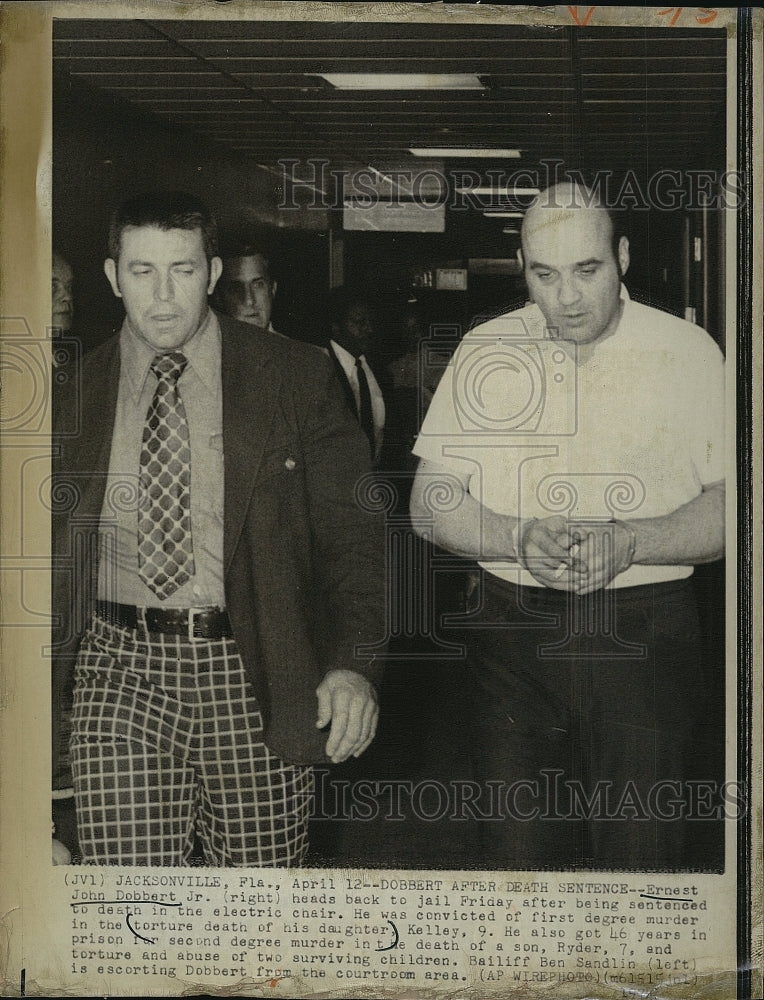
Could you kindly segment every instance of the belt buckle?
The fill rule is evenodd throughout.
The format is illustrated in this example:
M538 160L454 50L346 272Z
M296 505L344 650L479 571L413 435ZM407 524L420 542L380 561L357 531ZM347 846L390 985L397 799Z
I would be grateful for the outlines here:
M188 621L187 625L188 631L188 642L203 641L205 636L197 636L194 631L196 616L204 613L204 609L190 608L188 612Z

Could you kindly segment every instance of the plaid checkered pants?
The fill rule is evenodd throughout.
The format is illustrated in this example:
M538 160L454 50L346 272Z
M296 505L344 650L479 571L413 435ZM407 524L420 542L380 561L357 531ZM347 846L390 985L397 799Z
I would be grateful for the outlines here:
M76 664L71 751L80 843L85 863L136 865L180 865L189 862L197 834L210 866L292 866L301 864L307 850L307 826L312 794L312 768L286 765L263 745L261 713L233 639L188 641L185 637L125 629L95 618L83 639Z

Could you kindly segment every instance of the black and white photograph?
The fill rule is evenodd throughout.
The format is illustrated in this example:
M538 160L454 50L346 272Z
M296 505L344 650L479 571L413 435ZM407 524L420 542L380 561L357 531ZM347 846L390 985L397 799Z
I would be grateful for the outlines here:
M27 183L5 161L5 190L23 192L2 219L2 371L12 396L2 415L6 502L2 634L17 683L28 663L23 712L4 729L0 774L17 782L18 746L31 789L0 843L34 843L34 881L49 886L51 914L17 871L10 883L38 944L18 971L12 946L5 981L27 997L59 987L89 995L210 993L262 996L382 996L751 997L759 986L751 915L761 894L754 753L761 712L753 606L759 582L752 545L752 416L759 408L760 273L758 86L761 12L717 8L507 7L466 4L61 4L0 11L12 57L5 84L24 79L32 52L42 68ZM34 308L10 245L31 196L37 207L28 246L39 293Z

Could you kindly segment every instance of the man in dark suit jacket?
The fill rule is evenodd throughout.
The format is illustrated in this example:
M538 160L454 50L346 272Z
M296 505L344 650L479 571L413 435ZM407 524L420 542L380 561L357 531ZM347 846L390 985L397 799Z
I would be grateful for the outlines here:
M349 409L357 418L368 440L373 463L377 465L381 457L386 416L384 396L379 380L380 368L375 372L370 365L370 359L380 347L375 342L376 333L374 313L365 295L359 291L344 288L334 289L331 299L332 336L327 348Z
M209 865L294 865L305 857L313 762L359 756L376 733L379 663L365 653L382 635L384 604L382 524L356 500L356 487L369 467L367 443L343 402L328 362L317 363L316 350L216 315L206 303L220 273L214 223L203 205L186 195L150 195L127 202L112 219L106 274L127 313L121 332L85 359L79 393L62 393L57 402L53 504L54 564L54 723L74 677L71 758L82 860L125 864L182 864L189 860L197 837ZM54 775L62 786L69 777L54 759ZM54 758L62 749L62 735L54 728Z

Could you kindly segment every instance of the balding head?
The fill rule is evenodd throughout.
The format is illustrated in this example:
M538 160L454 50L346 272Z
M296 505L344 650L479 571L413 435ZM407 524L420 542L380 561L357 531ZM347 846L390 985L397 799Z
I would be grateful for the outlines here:
M542 227L562 224L567 221L574 221L577 217L573 213L590 211L606 218L609 224L609 233L613 248L614 255L618 255L618 245L621 234L616 229L614 213L603 204L599 191L571 182L564 182L548 188L535 197L525 214L521 229L523 247L527 235Z
M541 310L553 336L581 344L594 342L615 331L620 317L620 279L627 269L629 262L628 240L620 235L614 248L614 220L593 191L571 183L563 183L548 189L537 197L527 211L522 225L522 254L524 270L530 294Z

